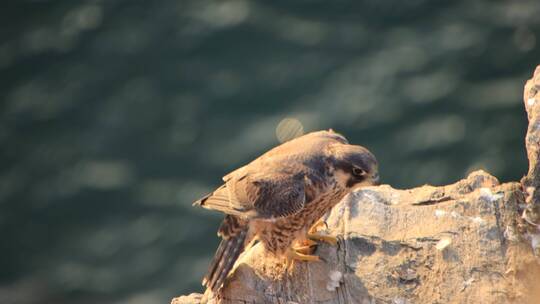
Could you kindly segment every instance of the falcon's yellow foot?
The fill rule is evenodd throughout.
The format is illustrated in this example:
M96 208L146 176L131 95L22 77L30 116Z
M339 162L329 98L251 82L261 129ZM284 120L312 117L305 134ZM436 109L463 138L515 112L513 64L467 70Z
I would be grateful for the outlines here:
M338 241L336 237L328 235L320 234L319 231L320 231L322 227L328 228L327 224L324 220L320 219L309 229L307 234L307 238L313 240L325 242L332 245L337 245Z
M316 247L317 243L314 241L308 239L304 239L306 240L301 241L296 245L291 248L298 253L304 254L308 254L309 255L313 253Z
M322 219L319 219L308 231L309 234L316 234L323 226L326 230L328 227L328 226L326 222Z
M324 235L316 233L308 233L307 236L309 239L314 240L325 242L329 244L334 246L338 244L338 240L336 237L328 235Z
M307 238L297 242L297 245L301 247L302 246L313 246L317 245L317 242L314 241ZM293 246L293 248L297 247L298 246Z
M311 248L311 246L304 246L300 247L294 248L289 248L286 253L286 267L289 272L293 271L294 261L320 261L319 257L314 255L306 254L297 251L297 249L301 249L304 250L307 248Z
M300 246L298 247L294 247L293 250L300 254L309 255L311 255L314 251L315 246Z

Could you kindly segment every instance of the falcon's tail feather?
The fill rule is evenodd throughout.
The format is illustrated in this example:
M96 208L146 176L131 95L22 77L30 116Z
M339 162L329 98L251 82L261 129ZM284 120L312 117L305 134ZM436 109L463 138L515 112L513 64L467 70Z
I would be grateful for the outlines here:
M209 267L207 274L203 280L203 284L214 293L216 293L222 285L225 279L233 267L237 259L244 250L248 229L247 225L242 223L235 217L228 215L223 222L219 230L219 233L223 238L219 246Z
M200 206L206 209L219 211L228 214L239 216L245 215L242 210L237 210L231 207L229 195L226 185L223 185L213 192L198 200L193 203L194 206Z

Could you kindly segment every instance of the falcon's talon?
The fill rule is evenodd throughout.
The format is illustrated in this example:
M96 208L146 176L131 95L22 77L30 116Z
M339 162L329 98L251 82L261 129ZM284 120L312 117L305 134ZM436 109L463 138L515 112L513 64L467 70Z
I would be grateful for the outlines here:
M310 239L306 237L306 238L298 242L298 246L315 246L319 244L313 240Z
M293 264L295 260L302 261L311 262L320 261L320 260L319 256L313 255L305 254L298 252L293 248L289 248L286 253L286 267L289 272L290 272L294 269Z
M309 245L305 246L293 247L293 250L301 254L308 255L312 254L315 250L315 245Z
M309 234L316 234L319 230L320 232L320 228L324 226L325 229L328 229L328 225L325 220L321 219L319 219L308 231Z
M338 244L338 238L333 236L327 235L318 234L312 233L308 233L307 236L309 239L321 241L329 244L335 246Z
M289 248L285 256L285 268L288 273L292 273L294 269L294 262L297 261L315 262L320 261L320 257L310 254L313 253L313 246L303 246L299 247Z

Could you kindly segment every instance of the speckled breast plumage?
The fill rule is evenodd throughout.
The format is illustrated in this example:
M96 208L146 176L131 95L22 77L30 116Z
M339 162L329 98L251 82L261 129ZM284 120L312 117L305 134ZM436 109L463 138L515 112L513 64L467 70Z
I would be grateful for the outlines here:
M259 226L258 238L264 245L267 251L275 255L282 255L295 241L304 239L308 230L321 218L328 212L345 196L346 191L338 186L336 182L332 180L332 182L326 185L317 199L310 202L298 213L272 221L266 221Z

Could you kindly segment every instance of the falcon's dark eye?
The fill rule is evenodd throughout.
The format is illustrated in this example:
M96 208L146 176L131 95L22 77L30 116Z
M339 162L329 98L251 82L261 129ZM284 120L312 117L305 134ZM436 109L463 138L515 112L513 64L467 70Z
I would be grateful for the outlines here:
M363 177L366 173L366 171L362 169L357 167L354 167L353 166L352 171L353 176L358 177Z

